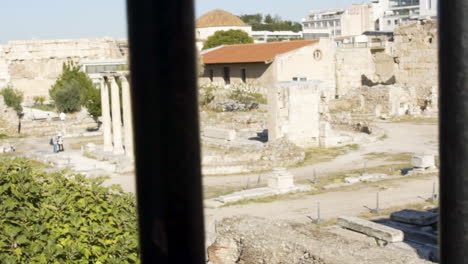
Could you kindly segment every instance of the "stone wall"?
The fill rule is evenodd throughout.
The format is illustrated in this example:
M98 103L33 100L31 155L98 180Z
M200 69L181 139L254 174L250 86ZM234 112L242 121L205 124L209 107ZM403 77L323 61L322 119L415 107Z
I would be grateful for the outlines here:
M318 146L319 142L320 114L319 110L320 100L320 92L318 88L319 83L309 82L288 82L286 83L279 83L268 89L268 134L269 140L275 140L284 137L293 143L299 146L304 147Z
M361 76L365 75L369 76L374 74L375 70L375 66L372 59L372 55L369 48L338 48L336 54L336 85L337 95L342 96L350 91L359 87L362 85Z
M336 54L336 90L338 96L342 96L353 90L365 85L386 84L394 84L394 64L393 59L383 48L368 48L354 47L352 48L338 48Z
M406 86L415 88L418 104L422 107L430 106L437 109L438 66L437 45L438 41L437 30L437 25L435 21L420 21L411 24L403 25L397 28L394 33L394 45L395 75L397 83Z
M351 100L351 105L355 106L352 110L364 113L375 113L376 116L383 114L394 116L398 116L408 114L416 114L420 113L415 94L415 89L396 85L377 85L372 87L364 86L352 91L342 98L344 100Z
M6 105L4 102L3 96L0 95L0 134L4 134L12 136L13 135L17 134L19 121L18 116L14 110Z
M63 63L69 60L78 62L82 60L103 59L112 59L123 58L127 53L125 41L106 38L104 39L54 40L9 41L7 45L0 46L0 87L10 85L24 92L26 102L30 102L34 96L49 96L48 91L50 87L55 81L61 72Z

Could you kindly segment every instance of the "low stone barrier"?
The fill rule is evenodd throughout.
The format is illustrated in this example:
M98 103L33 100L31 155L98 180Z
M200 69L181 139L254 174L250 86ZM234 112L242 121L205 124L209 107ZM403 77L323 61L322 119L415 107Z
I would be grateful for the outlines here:
M231 141L235 139L236 137L236 131L234 130L219 128L208 127L204 129L202 133L202 136L209 138L219 139L224 140Z
M402 231L389 227L376 223L363 219L357 217L347 216L341 216L338 220L338 224L342 227L356 231L378 239L383 240L389 242L402 242L404 238L404 235Z

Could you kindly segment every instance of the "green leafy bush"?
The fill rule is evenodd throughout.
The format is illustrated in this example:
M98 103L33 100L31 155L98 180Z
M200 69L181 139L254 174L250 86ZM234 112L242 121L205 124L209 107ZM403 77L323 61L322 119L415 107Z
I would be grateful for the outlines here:
M249 34L242 30L236 30L232 29L227 31L221 30L217 31L211 36L209 36L203 45L203 50L216 47L222 45L243 44L250 43L254 43L254 42L253 38L248 35Z
M200 86L199 89L199 105L202 106L208 105L210 103L214 100L215 96L215 92L218 88L215 86L208 85L206 86Z
M64 63L62 69L62 73L49 91L50 96L54 101L58 111L65 112L75 112L80 110L82 106L86 107L91 115L96 117L101 115L101 104L100 91L93 84L91 79L84 72L80 71L80 66L71 61L70 62Z
M22 112L23 109L21 105L24 99L23 93L20 91L10 86L7 86L0 91L0 93L3 97L6 105L13 108L18 114Z
M259 93L255 93L243 91L240 89L236 89L232 91L228 94L228 98L239 102L247 105L248 104L256 103L257 104L267 104L267 100L265 96Z
M37 106L42 106L44 103L46 99L44 96L35 96L33 97L34 105Z
M119 186L102 187L103 178L89 179L82 175L65 176L61 173L48 173L36 168L32 168L33 162L20 158L2 158L0 162L0 210L1 216L0 221L0 264L25 263L138 263L138 246L136 208L136 203L134 195L123 192Z

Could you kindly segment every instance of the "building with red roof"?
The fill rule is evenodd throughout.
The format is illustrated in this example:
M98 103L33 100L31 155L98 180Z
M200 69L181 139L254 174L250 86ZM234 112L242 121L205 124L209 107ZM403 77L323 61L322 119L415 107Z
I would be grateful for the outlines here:
M324 39L319 40L303 40L284 42L277 42L253 44L226 45L203 51L201 54L205 67L204 73L200 78L200 84L211 84L219 86L229 85L233 84L257 86L264 89L276 82L313 80L328 81L334 81L334 57L335 49L333 40Z

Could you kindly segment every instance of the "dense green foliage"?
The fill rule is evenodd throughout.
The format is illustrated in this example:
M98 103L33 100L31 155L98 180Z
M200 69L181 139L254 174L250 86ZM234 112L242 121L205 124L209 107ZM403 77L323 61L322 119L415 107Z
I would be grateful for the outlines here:
M2 95L4 99L5 104L10 107L12 108L19 114L21 113L23 109L21 105L24 99L23 93L20 91L10 86L7 86L0 91L0 95Z
M302 26L300 23L282 19L278 16L272 16L268 13L264 18L262 14L258 13L259 14L253 14L241 15L240 18L246 23L252 26L252 31L292 31L297 32L302 31Z
M248 35L249 34L242 30L236 30L230 29L232 30L223 31L225 30L216 31L212 36L208 37L203 46L203 50L206 49L213 48L222 45L241 44L254 43L254 42L253 38Z
M54 101L58 111L65 112L75 112L80 110L82 106L86 107L91 115L96 117L101 115L101 104L100 91L93 84L91 80L86 73L80 71L80 66L73 62L63 63L62 73L49 91L50 96Z
M33 97L34 105L37 106L42 106L44 103L46 99L44 96L35 96Z
M0 263L4 264L25 263L36 264L45 263L138 263L138 244L137 231L136 204L134 195L122 191L120 187L115 186L109 187L102 187L103 178L89 179L82 175L63 176L63 173L47 173L34 167L33 162L25 159L15 158L2 158L0 162L0 211Z

